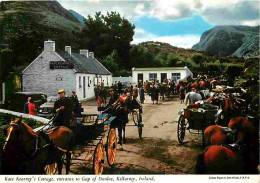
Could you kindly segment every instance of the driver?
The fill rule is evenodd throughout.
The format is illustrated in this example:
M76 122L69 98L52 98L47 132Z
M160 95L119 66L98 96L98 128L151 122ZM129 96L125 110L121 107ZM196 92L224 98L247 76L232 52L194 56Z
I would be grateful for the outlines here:
M70 127L70 122L72 115L72 104L70 99L65 96L65 91L62 89L58 91L59 97L59 99L55 102L54 107L54 109L57 115L54 121L54 125L57 126L63 126Z

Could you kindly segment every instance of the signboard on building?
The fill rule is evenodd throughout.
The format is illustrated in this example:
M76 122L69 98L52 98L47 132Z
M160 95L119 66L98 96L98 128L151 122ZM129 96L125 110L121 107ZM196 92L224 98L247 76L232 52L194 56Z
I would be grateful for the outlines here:
M69 62L59 61L50 61L50 69L74 69L74 65L73 64Z

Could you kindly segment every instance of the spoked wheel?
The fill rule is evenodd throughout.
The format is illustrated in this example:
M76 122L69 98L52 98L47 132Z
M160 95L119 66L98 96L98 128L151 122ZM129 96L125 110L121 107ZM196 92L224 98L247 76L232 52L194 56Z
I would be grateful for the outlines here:
M107 139L107 145L106 149L107 161L109 165L109 166L113 166L116 158L117 148L117 140L116 133L115 129L111 128L109 131Z
M142 112L139 112L138 119L138 132L140 140L142 137L142 131L144 124L143 126L142 119Z
M67 163L67 157L65 152L64 155L62 157L62 162L65 166ZM70 154L71 158L70 157L70 162L69 163L73 162L72 161L73 154Z
M137 111L133 111L132 114L133 121L135 125L138 125L139 117L139 115Z
M177 134L178 140L180 144L183 144L184 139L185 135L185 132L186 128L185 119L183 115L181 115L178 122L177 130Z
M94 174L99 175L101 175L103 171L104 161L104 148L102 143L98 143L95 149L93 160L93 170Z
M58 167L56 162L52 164L50 164L45 166L44 170L46 175L54 175L57 171L57 167Z

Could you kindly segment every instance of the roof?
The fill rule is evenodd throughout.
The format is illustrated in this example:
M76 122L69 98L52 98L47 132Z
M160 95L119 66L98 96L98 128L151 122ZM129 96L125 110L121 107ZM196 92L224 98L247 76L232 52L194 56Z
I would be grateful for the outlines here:
M111 74L99 61L92 57L87 57L84 55L76 53L73 53L69 54L68 52L62 51L57 51L57 53L66 61L64 62L69 62L73 63L75 71L79 73L93 74L104 75L109 75Z
M133 71L158 71L173 70L185 70L185 68L183 67L156 67L152 68L134 68Z

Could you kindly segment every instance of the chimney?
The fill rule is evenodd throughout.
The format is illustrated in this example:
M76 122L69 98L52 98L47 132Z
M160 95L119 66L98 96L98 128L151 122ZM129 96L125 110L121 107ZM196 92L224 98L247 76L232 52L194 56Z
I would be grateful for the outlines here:
M81 55L86 55L84 56L89 57L89 51L86 49L81 49L80 52Z
M89 52L89 57L93 57L94 59L94 52Z
M71 53L71 46L65 46L65 51L69 53L70 55Z
M49 52L54 52L55 50L55 42L50 40L46 41L44 43L44 51Z

